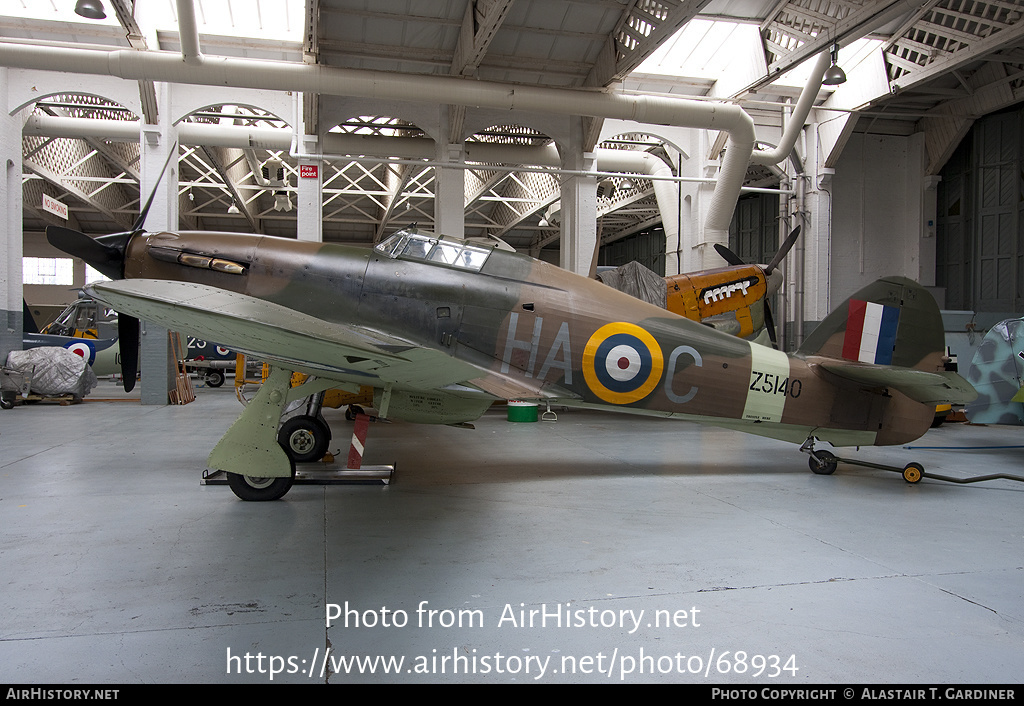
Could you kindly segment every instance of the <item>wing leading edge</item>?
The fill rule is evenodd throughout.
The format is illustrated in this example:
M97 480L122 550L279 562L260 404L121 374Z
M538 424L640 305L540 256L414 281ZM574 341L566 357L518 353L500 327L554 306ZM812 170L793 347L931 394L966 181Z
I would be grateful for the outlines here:
M378 331L355 325L336 324L277 304L243 294L200 284L163 280L133 279L98 283L88 288L92 296L118 311L208 340L215 340L233 349L282 366L341 381L373 384L373 378L408 389L434 390L450 386L469 385L497 398L505 397L546 398L573 396L562 388L542 389L536 382L498 373L433 349Z

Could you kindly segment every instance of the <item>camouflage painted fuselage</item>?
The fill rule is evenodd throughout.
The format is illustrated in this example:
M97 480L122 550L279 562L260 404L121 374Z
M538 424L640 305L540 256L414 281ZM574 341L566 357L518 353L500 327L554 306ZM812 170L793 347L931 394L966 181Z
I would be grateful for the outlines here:
M477 416L491 399L518 397L639 414L679 417L797 442L812 436L840 445L898 444L917 438L929 428L934 409L884 387L850 382L824 370L818 363L824 358L841 359L844 331L836 330L796 357L727 335L553 266L516 253L490 248L468 268L449 258L473 253L458 251L431 261L427 255L389 251L390 241L372 249L226 233L151 233L131 239L125 263L125 277L193 282L265 300L330 323L399 335L411 345L434 349L494 373L494 378L469 378L431 392L440 401L447 395L477 397L484 403L473 408ZM360 384L373 384L364 371L349 369L340 357L329 377ZM919 369L941 369L941 360L928 343L910 364ZM448 415L435 421L464 421ZM223 344L233 348L238 344L225 337Z

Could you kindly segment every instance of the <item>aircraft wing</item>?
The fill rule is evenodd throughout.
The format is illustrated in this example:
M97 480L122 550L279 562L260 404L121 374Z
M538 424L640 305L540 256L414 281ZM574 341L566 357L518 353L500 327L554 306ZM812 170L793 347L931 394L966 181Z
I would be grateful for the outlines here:
M835 361L817 363L820 367L835 375L848 380L865 385L891 387L913 399L924 404L935 404L946 403L965 404L977 398L977 393L974 388L956 373L930 372L893 366L867 365Z
M216 340L224 345L257 358L322 377L373 385L374 379L408 389L431 390L453 385L470 385L499 398L540 398L573 396L558 388L544 389L509 375L505 375L386 333L363 327L333 323L280 305L243 294L199 284L167 280L133 279L96 283L88 288L92 296L118 311L208 340Z

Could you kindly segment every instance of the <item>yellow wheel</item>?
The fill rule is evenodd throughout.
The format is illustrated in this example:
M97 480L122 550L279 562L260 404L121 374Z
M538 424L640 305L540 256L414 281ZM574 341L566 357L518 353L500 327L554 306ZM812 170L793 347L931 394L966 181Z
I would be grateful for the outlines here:
M903 470L902 474L905 481L912 484L919 482L922 478L924 474L923 466L917 463L909 463Z

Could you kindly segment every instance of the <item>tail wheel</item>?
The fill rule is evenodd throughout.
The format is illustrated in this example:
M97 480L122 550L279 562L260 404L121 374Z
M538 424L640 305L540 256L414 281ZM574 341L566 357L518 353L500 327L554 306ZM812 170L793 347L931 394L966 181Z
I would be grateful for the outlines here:
M809 464L810 470L816 474L823 475L831 475L837 469L838 463L837 457L833 454L827 451L814 451L809 454Z
M227 473L228 485L238 498L245 501L253 501L260 502L277 500L284 496L293 485L296 471L295 462L290 459L291 473L289 477L257 477L231 473Z
M913 462L906 465L903 470L902 473L904 480L909 483L914 484L918 483L922 478L924 474L924 469L922 465Z
M320 460L326 454L331 438L330 427L321 418L304 415L300 415L287 420L281 427L278 436L278 441L293 462L312 462Z

